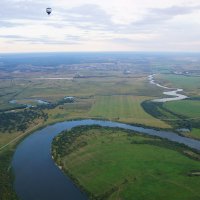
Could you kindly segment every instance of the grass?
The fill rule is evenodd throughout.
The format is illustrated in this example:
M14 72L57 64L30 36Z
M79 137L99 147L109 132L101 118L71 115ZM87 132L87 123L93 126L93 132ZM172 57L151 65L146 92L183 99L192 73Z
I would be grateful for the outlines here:
M196 128L193 128L189 134L191 136L195 138L196 138L200 139L200 129Z
M186 92L192 95L200 95L200 79L199 77L185 76L181 75L167 74L160 74L162 75L157 75L156 78L158 81L169 87L173 87L180 88L184 89Z
M185 136L188 136L196 139L200 139L200 128L191 128L193 129L189 132L184 133Z
M31 79L31 81L23 80L6 81L3 86L0 95L4 95L1 99L0 108L4 109L13 107L17 105L7 103L11 100L16 99L20 102L27 98L33 98L46 100L50 102L55 102L66 96L75 96L79 101L72 105L65 105L64 109L56 108L52 110L48 110L49 118L50 122L73 118L80 118L84 117L88 118L93 117L107 118L124 122L142 124L148 126L152 126L164 128L169 128L170 126L163 122L152 117L144 112L139 104L144 100L152 98L161 94L161 91L148 83L147 76L127 78L118 76L114 77L92 78L83 78L71 80L37 80ZM100 96L107 96L110 95L116 96L110 102L105 109L100 106L100 108L105 110L112 107L113 111L111 114L105 113L100 113L97 111L99 106L94 104L94 98L98 102L102 101ZM9 87L9 92L5 91L5 87ZM112 106L112 101L116 103ZM114 108L115 104L119 108ZM107 103L108 97L105 103ZM87 99L87 103L84 99Z
M14 99L21 100L27 98L32 98L43 99L52 102L59 100L65 96L72 96L83 97L105 95L117 95L115 94L125 95L129 94L142 96L142 94L148 96L156 96L157 92L159 94L158 90L148 84L146 76L138 78L113 77L105 78L88 78L69 80L30 80L32 81L24 80L11 80L4 83L0 80L1 85L0 90L0 109L9 108L15 104L11 105L7 102Z
M52 151L56 154L56 148L62 148L62 154L60 159L65 171L85 190L90 194L91 199L113 199L161 200L175 199L178 200L198 200L200 197L199 186L200 188L200 180L198 176L191 176L192 172L200 172L200 161L195 160L184 155L185 148L160 139L135 134L131 135L121 129L101 128L92 128L85 128L75 129L74 133L78 134L75 139L67 144L62 140L66 133L64 133L56 138L57 143L59 147L54 146ZM196 155L196 159L200 156L187 149L187 155ZM69 149L68 153L64 153L64 149ZM67 132L69 138L71 133Z
M163 128L169 128L169 126L163 122L153 117L145 112L141 106L141 103L147 99L149 98L147 97L135 96L126 96L123 95L119 96L100 96L95 99L95 103L93 105L91 109L90 114L92 117L100 117L105 118L116 121L116 120L124 122L133 123L144 124L150 126L158 127Z
M175 113L185 116L189 118L200 118L200 101L187 100L183 100L181 101L176 101L168 102L164 103L164 107Z
M17 137L21 134L23 133L19 132L15 132L13 133L0 133L0 148L11 141L12 140Z
M16 131L16 130L10 133L8 132L0 132L0 148L7 144L13 140L18 137L21 137L23 135L28 135L30 131L31 133L33 129L34 131L36 127L37 128L42 125L44 125L44 121L40 120L38 120L34 121L35 122L29 124L28 129L27 127L26 131L22 132L23 131Z

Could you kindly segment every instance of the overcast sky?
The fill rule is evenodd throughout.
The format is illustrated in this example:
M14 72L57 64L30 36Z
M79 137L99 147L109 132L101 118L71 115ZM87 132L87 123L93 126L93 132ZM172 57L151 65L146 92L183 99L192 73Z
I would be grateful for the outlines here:
M200 1L196 0L1 0L0 13L0 52L10 52L69 51L200 51ZM49 17L45 12L46 7L52 7L53 12Z

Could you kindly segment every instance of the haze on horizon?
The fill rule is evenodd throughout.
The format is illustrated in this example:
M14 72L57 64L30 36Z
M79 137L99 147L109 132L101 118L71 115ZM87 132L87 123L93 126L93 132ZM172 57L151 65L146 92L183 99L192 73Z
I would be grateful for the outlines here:
M0 15L0 53L19 52L39 52L72 51L167 51L183 51L196 52L200 51L200 3L195 0L108 0L75 0L71 1L67 0L1 0ZM45 9L50 6L54 10L50 16L45 13Z

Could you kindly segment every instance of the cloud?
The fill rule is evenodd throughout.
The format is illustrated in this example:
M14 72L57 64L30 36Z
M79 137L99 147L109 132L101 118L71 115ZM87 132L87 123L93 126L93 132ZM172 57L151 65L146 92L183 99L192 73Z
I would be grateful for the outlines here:
M138 22L133 23L133 25L149 25L161 23L165 21L171 20L172 19L177 16L185 15L190 14L196 11L200 10L200 6L188 6L190 7L182 6L170 6L172 7L163 8L159 8L149 9L148 13L140 20L136 21Z
M177 16L190 14L200 9L200 6L174 6L163 8L153 8L146 10L146 14L141 17L141 19L128 24L117 24L112 21L112 15L108 14L103 8L98 5L92 4L85 4L80 6L71 8L72 9L66 9L58 10L58 15L59 13L61 18L60 23L52 22L48 23L48 25L53 26L57 28L62 28L67 26L76 27L83 30L100 30L113 33L125 33L129 34L134 33L138 33L142 31L142 33L146 32L147 33L153 31L152 25L165 25L164 21L165 22L169 21Z
M109 0L111 1L103 0L99 1L95 0L75 0L71 2L64 0L1 0L0 13L0 33L1 45L0 49L8 49L7 44L10 43L10 49L15 48L18 50L21 44L25 46L29 49L40 46L49 48L49 45L57 44L58 48L68 44L74 44L76 49L79 43L83 50L89 46L94 49L97 47L107 49L111 48L111 43L119 47L119 50L123 46L124 48L137 45L138 48L145 49L145 46L156 48L160 48L166 46L174 45L178 46L185 41L192 44L199 40L200 28L200 24L199 20L200 14L200 6L193 0L194 4L185 3L185 0L166 0L162 2L153 0ZM50 5L54 9L51 16L46 16L45 9ZM66 50L73 49L72 46Z
M110 41L116 43L128 44L132 44L135 42L131 39L127 38L113 38L115 39L111 39Z
M55 39L53 38L49 38L45 36L42 36L38 38L27 37L16 35L0 35L0 38L7 40L7 43L24 42L32 44L43 44L48 45L57 44L55 45L59 44L63 45L68 44L80 44L82 40L81 39L80 37L76 36L66 35L66 37L62 40Z
M23 25L19 23L14 23L9 21L0 20L0 28L6 28L18 26Z
M46 15L45 10L47 5L48 5L46 0L42 1L34 0L36 1L28 0L1 0L0 13L0 19L8 20L13 19L41 19ZM44 14L45 12L45 15Z
M48 4L44 2L48 2L46 0L42 1L36 0L35 1L29 0L1 0L0 5L0 28L3 27L8 27L6 28L12 27L25 25L23 24L23 20L43 20L47 17L46 12L46 8ZM19 20L17 21L21 20L21 23L15 21Z
M66 16L70 17L72 21L76 21L81 22L79 21L89 22L93 22L97 23L106 24L110 23L111 16L106 13L100 6L92 4L86 4L81 6L72 8L68 10L67 11L68 14Z
M19 39L24 38L24 37L17 35L0 35L0 38L9 39Z
M80 6L71 8L69 9L65 9L59 10L60 15L63 26L64 26L67 24L73 26L75 26L82 29L95 29L97 30L108 29L109 26L110 28L114 26L114 24L111 19L113 17L110 15L104 10L99 6L94 4L85 4ZM57 26L56 24L53 25Z

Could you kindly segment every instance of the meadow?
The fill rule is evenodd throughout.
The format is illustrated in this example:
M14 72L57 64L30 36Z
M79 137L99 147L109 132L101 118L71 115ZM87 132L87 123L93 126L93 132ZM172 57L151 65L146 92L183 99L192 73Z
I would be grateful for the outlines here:
M45 111L49 116L49 120L50 122L74 118L82 118L80 117L92 118L96 117L98 118L109 119L131 123L144 124L142 125L164 128L169 128L169 125L152 117L144 112L142 107L140 106L141 102L147 99L151 99L163 93L160 90L149 84L146 76L134 77L127 77L122 75L117 77L87 78L76 78L72 80L36 80L26 81L28 80L7 81L4 86L9 88L8 91L2 89L2 96L0 106L0 110L9 110L16 109L17 105L8 103L12 100L15 99L22 103L27 103L26 98L33 99L38 99L45 100L51 103L55 103L67 96L74 96L77 101L73 104L66 104L62 106L51 109L46 109ZM107 114L107 110L112 111L112 114ZM97 112L100 108L101 112Z
M156 75L156 80L157 80L161 83L168 87L174 88L183 88L186 93L187 94L192 97L193 96L199 96L200 94L200 77L198 76L186 76L182 75L168 74L158 74L160 75Z
M176 113L184 116L188 118L199 118L200 120L200 101L188 100L184 100L180 101L176 101L168 102L164 103L164 107Z
M174 199L179 200L196 200L200 198L199 190L200 182L199 175L195 176L200 170L200 155L185 147L163 140L130 132L120 129L105 128L92 126L94 127L78 127L69 132L65 132L56 137L53 142L52 151L55 160L63 169L79 186L82 189L88 193L90 199L139 199L157 200Z
M190 131L189 136L195 137L193 138L198 138L199 140L200 136L200 128L194 128Z
M90 116L97 117L104 118L115 121L119 121L129 123L144 124L148 126L151 126L164 128L168 128L171 126L167 126L167 124L153 117L145 112L141 106L141 103L146 100L150 98L148 97L123 95L119 96L115 95L116 96L100 96L96 98L90 112Z
M175 113L175 115L178 115L182 120L183 121L187 121L187 124L189 124L190 129L191 130L183 134L187 135L185 136L192 137L198 139L200 139L200 101L198 100L183 100L181 101L167 102L163 104L164 109L166 109L170 111L170 113Z

